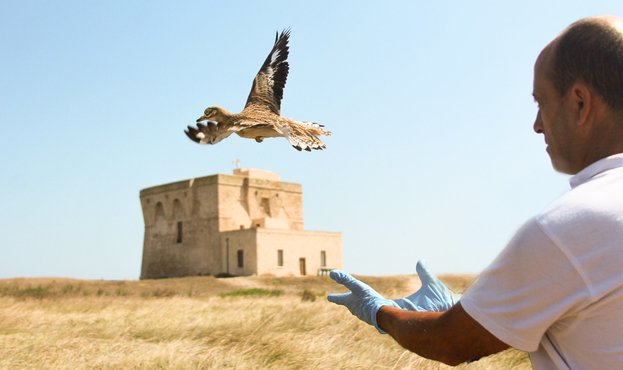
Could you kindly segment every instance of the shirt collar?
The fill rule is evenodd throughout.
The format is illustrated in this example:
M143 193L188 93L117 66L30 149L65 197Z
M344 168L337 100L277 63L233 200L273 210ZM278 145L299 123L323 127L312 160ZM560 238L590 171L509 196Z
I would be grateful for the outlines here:
M617 168L623 167L623 153L619 153L599 160L593 163L582 170L574 176L569 179L572 189L586 182L597 175L606 171Z

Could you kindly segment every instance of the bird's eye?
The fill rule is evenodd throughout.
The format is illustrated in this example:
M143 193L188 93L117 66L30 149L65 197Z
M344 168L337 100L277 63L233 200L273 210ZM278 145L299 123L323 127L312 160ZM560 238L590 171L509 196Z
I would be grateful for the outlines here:
M207 115L205 116L209 115L210 111L209 107L208 110L207 108L204 112L204 115Z

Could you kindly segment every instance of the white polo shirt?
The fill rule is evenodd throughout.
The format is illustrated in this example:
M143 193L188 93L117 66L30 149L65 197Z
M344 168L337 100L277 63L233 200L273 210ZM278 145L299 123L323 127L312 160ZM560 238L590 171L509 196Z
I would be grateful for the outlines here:
M468 314L499 339L511 346L530 353L534 369L623 369L623 154L618 154L593 163L570 179L572 189L521 228L505 248L460 299L462 306Z

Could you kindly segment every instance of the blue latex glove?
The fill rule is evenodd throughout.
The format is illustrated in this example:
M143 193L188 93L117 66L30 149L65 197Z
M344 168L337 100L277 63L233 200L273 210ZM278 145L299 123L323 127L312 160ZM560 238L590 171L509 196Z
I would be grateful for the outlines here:
M382 334L387 334L377 325L377 314L381 306L391 306L397 308L401 308L395 301L386 299L379 294L368 285L354 278L349 274L340 270L331 270L330 277L336 282L343 285L351 291L350 293L338 294L330 294L327 298L330 302L347 307L351 313L363 321L373 326Z
M417 292L405 298L394 301L403 309L413 311L428 311L441 312L447 310L457 303L461 295L452 292L436 277L429 271L426 260L422 259L417 262L416 269L418 276L421 280L422 286Z
M340 270L332 270L330 276L334 281L347 287L352 292L343 294L329 294L328 301L347 307L351 313L367 323L374 326L381 334L387 334L377 324L376 318L379 308L385 305L412 311L430 311L441 312L447 310L460 300L460 295L453 293L436 277L429 270L426 262L423 258L416 264L416 270L422 283L420 290L405 298L394 300L384 298L368 285L354 278L349 274Z

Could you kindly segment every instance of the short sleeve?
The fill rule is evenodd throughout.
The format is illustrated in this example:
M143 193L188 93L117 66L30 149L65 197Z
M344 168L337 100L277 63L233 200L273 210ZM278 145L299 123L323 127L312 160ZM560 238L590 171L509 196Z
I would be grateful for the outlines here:
M530 353L537 349L543 335L552 324L564 316L572 317L574 311L590 299L585 283L565 254L546 234L534 218L525 224L515 235L506 247L484 271L462 297L460 301L466 312L492 334L510 346Z

